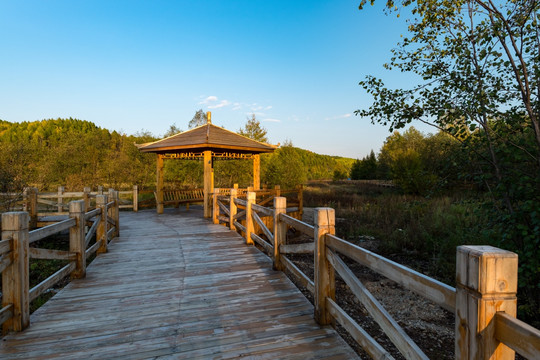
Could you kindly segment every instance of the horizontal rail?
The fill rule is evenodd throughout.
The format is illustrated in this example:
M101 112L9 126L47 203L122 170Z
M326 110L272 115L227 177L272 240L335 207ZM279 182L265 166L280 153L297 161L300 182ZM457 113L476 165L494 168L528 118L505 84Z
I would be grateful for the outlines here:
M297 207L289 207L287 208L286 209L286 213L290 213L299 211L299 208Z
M454 288L395 262L332 235L326 234L326 245L331 249L337 251L382 275L398 283L404 287L434 302L447 310L455 312L456 292Z
M263 206L265 205L275 198L276 197L272 195L267 198L259 202L258 205Z
M243 218L241 217L245 217L246 213L246 211L244 210L242 211L241 211L236 214L235 214L233 218L237 220Z
M282 244L280 247L280 253L285 254L313 254L315 245L314 246L314 242L309 242L311 243L289 244Z
M29 257L36 259L59 260L68 260L73 261L77 259L77 254L72 252L66 251L49 249L35 248L29 248Z
M252 210L258 212L262 213L265 216L274 216L274 210L257 204L252 204Z
M297 230L304 234L309 236L312 237L314 236L314 226L308 224L285 214L279 214L280 221L281 221L292 227Z
M218 216L218 219L219 221L229 223L230 221L229 217L222 216Z
M271 231L270 231L256 212L252 212L252 218L254 219L261 229L272 245L274 244L274 236Z
M4 254L0 259L0 274L10 265L12 264L12 258L8 254Z
M97 228L101 221L101 217L98 217L93 223L92 225L85 236L85 248L87 247L92 237L95 233L97 229Z
M362 349L368 353L372 359L395 359L387 351L356 322L337 304L332 299L328 298L326 300L326 306L329 313L340 325L344 327L357 343L361 345Z
M289 272L293 274L300 283L303 286L313 295L315 291L315 286L313 281L296 266L292 261L285 257L281 257L281 262Z
M85 220L89 220L95 216L101 214L101 208L96 208L96 209L89 211L85 213Z
M242 199L236 198L234 198L234 203L241 206L246 207L247 205L247 201Z
M103 239L102 239L98 241L85 251L85 255L87 258L96 252L99 247L101 246Z
M8 304L0 309L0 325L2 325L2 324L13 316L13 304Z
M106 208L108 209L112 207L113 207L115 202L113 201L111 201L106 204Z
M75 262L70 262L69 264L63 267L59 270L37 285L29 291L29 301L32 301L40 295L46 290L54 285L66 276L70 274L76 267Z
M113 227L109 229L106 234L107 240L111 240L112 239L114 234L116 230L116 229L117 228Z
M225 214L230 215L230 211L229 210L224 204L219 201L217 202L219 207Z
M246 227L239 223L240 222L234 221L234 226L244 232L246 231Z
M48 225L42 228L37 229L29 232L29 243L32 243L36 241L68 229L76 225L76 221L73 217L59 222L54 224Z
M266 250L268 254L272 254L274 250L273 251L274 247L259 236L257 234L253 233L251 233L251 239L258 243L261 246Z
M538 357L540 353L540 330L537 329L524 322L513 317L503 312L497 312L495 315L495 338L517 352L518 353L528 359L533 359Z
M408 359L418 359L429 360L428 358L416 344L383 307L377 299L371 294L343 261L331 251L326 251L327 259L348 286L351 291L360 301L370 315L380 327L400 352Z
M6 239L1 241L0 242L0 255L3 255L8 252L11 251L11 247L12 241L11 239Z

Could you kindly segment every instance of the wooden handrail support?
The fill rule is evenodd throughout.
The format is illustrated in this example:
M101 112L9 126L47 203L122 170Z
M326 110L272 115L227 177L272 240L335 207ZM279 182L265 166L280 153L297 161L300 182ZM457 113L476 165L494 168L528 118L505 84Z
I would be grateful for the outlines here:
M286 211L286 198L284 197L276 196L274 199L274 227L273 231L274 235L274 240L273 269L276 270L283 271L284 267L281 261L280 246L286 243L286 237L287 225L283 222L280 221L280 214L284 214ZM279 188L276 189L279 191Z
M76 224L70 228L69 243L70 252L75 253L77 257L75 270L71 274L71 278L84 278L86 274L85 238L85 229L86 219L85 221L86 204L84 200L80 200L76 201L71 201L69 204L70 218L75 220Z
M12 212L2 214L2 239L6 239L11 238L11 263L2 273L2 308L12 305L12 317L8 318L2 325L3 333L11 331L21 331L29 325L30 318L29 303L29 253L28 255L29 241L28 229L29 221L29 214L26 212Z
M230 190L230 205L229 220L229 224L230 230L236 230L235 223L234 225L235 221L234 215L235 216L237 212L237 206L235 202L235 200L237 196L237 189L234 188Z
M246 243L248 245L253 245L254 241L252 239L252 234L254 231L254 226L252 212L253 212L252 207L252 206L256 201L256 193L254 192L248 192L247 195L246 208L245 213L246 211L246 233L245 231Z
M495 318L496 312L503 312L512 317L516 317L517 305L517 285L518 257L515 253L489 246L459 246L457 250L456 265L456 277L457 285L455 322L456 328L455 354L457 359L494 359L507 360L514 359L515 355L514 350L497 340L495 328L496 324Z
M335 211L331 208L316 208L314 212L314 239L315 243L314 260L314 282L315 286L314 303L315 311L314 316L316 321L322 325L327 325L332 323L333 319L327 309L326 300L328 298L335 300L335 276L333 267L328 262L326 254L326 234L335 234Z
M112 237L118 237L120 233L118 223L119 225L119 196L118 191L117 191L113 189L109 189L109 200L114 203L113 204L109 210L109 216L113 219L115 226L115 230L112 235Z
M101 218L97 228L96 238L96 242L101 242L101 246L97 250L97 254L103 253L107 253L107 237L108 219L107 221L108 214L107 207L108 195L96 195L96 207L100 209L101 213Z

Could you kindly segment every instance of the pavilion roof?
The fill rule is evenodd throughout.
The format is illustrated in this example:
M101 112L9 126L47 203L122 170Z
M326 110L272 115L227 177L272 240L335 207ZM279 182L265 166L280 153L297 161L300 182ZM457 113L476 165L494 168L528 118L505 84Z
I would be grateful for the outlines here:
M249 153L253 154L273 152L276 148L276 146L256 141L243 136L210 123L208 123L195 128L154 142L138 145L140 152L150 152L163 154L170 153L203 152L201 151L210 150L216 152L228 152Z

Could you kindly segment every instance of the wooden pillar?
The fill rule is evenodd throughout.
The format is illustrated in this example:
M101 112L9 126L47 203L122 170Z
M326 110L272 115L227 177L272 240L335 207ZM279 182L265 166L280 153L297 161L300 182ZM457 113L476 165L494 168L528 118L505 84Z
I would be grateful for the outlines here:
M254 190L260 190L260 154L257 154L253 155L253 186Z
M252 204L256 203L256 193L254 192L248 192L247 194L246 219L246 244L251 245L255 244L254 243L251 237L251 235L254 231L254 227L252 213Z
M276 270L283 271L283 266L280 259L280 246L286 243L286 237L287 225L279 220L279 214L286 214L286 197L275 197L274 200L274 248L273 265L273 269Z
M218 188L214 188L214 191L212 197L212 211L213 217L212 215L213 223L215 224L219 224L219 218L218 220L220 209L218 205L218 199L220 191L220 189Z
M158 214L162 214L164 210L163 197L164 169L163 156L157 153L157 158L156 177L157 175L156 184L156 210Z
M88 210L90 209L91 205L90 197L91 189L90 187L84 187L83 192L83 199L85 203L85 209Z
M494 315L500 311L515 317L517 308L517 284L518 256L514 253L489 246L459 246L457 250L456 267L456 330L455 359L470 359L481 360L488 359L513 360L515 355L513 350L496 340Z
M100 195L103 195L103 186L99 185L101 186L98 186L98 191L96 192Z
M275 197L279 197L281 196L281 192L280 185L275 185L274 190L274 195Z
M77 254L76 269L71 274L71 278L84 278L86 274L85 233L85 227L86 223L85 219L86 205L84 200L79 200L69 202L69 216L76 220L76 225L69 229L69 251Z
M230 199L229 220L229 224L230 230L236 230L236 228L234 224L235 218L234 218L237 213L237 206L235 202L233 201L237 198L237 194L238 190L234 188L230 190Z
M138 185L133 185L133 210L134 212L138 212Z
M299 219L302 220L303 212L303 185L301 184L299 185L298 186L298 199L299 207L298 205L299 215Z
M119 217L119 191L117 191L113 189L109 189L109 202L111 201L115 202L109 210L109 214L107 214L111 217L115 224L115 230L113 234L113 237L118 237L119 235L119 224L120 226Z
M24 212L10 212L2 214L2 239L12 238L12 262L2 273L2 305L3 307L13 304L12 314L14 315L3 324L3 332L14 331L21 331L29 325L30 318L29 305L29 235L28 231L29 217L28 213Z
M314 212L314 239L315 243L314 260L314 277L315 291L314 302L315 312L314 316L316 321L321 325L327 325L332 323L332 316L327 312L326 303L326 298L335 299L335 279L334 270L327 260L326 255L325 234L335 234L335 211L331 208L316 208Z
M64 187L59 185L57 195L58 193L57 204L57 212L63 212L63 201Z
M107 205L108 199L107 195L96 195L96 207L101 209L101 219L98 225L96 235L96 241L102 241L100 246L97 250L97 254L103 253L107 253L107 222L108 224L107 215Z
M204 170L204 218L210 218L212 215L212 210L211 208L212 204L211 199L211 194L213 193L212 182L212 152L208 150L203 152Z

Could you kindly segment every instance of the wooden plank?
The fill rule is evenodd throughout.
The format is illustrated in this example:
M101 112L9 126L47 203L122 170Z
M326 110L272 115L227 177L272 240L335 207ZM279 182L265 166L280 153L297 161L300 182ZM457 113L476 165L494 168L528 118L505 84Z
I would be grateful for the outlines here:
M296 219L288 215L284 214L280 214L280 221L284 222L288 225L299 231L304 234L309 235L307 236L313 237L314 231L314 226L310 225L306 223Z
M291 261L287 258L285 257L281 257L281 260L286 269L295 276L300 283L309 291L310 291L313 295L315 291L314 282L306 275Z
M246 230L245 226L244 226L238 222L236 221L234 221L234 223L235 227L239 229L244 232L246 231Z
M86 249L85 254L85 255L87 258L97 251L101 245L101 242L104 240L99 240L90 247L91 248Z
M101 209L99 208L95 208L97 209L94 209L85 213L85 220L89 220L96 216L101 214Z
M379 302L365 287L341 259L331 251L327 251L326 255L328 260L343 280L349 287L351 291L360 301L364 306L367 311L375 321L383 330L388 337L396 347L403 354L406 359L417 359L430 360L384 308Z
M0 326L4 324L3 323L9 319L13 316L13 304L8 304L0 309Z
M252 207L253 211L255 211L261 213L265 216L269 216L272 217L274 216L274 212L273 209L267 208L263 206L261 206L257 204L253 204Z
M113 236L116 230L115 227L113 227L107 231L106 236L108 242L110 240L115 237Z
M0 257L0 274L10 265L12 264L12 260L10 254L8 254L6 253Z
M270 196L265 199L260 201L257 205L262 206L263 206L269 203L274 199L274 195L272 195Z
M34 287L29 291L29 301L31 302L40 295L46 290L54 285L65 277L69 275L76 267L75 262L71 262L65 266Z
M85 248L87 247L93 236L96 232L99 225L101 221L101 217L97 217L99 218L96 218L92 225L85 236Z
M251 235L252 239L265 249L266 252L267 250L267 253L272 254L274 249L272 245L267 242L256 234L255 233L251 233Z
M358 324L338 305L331 299L328 299L326 304L329 312L337 321L340 325L344 327L353 338L362 348L365 351L374 359L395 359L385 349Z
M67 251L57 250L51 249L33 248L29 248L29 254L30 258L38 259L61 260L69 260L73 261L77 259L77 254Z
M247 201L239 198L235 198L234 200L235 204L239 205L240 206L246 207L247 205Z
M271 231L267 228L265 224L256 212L252 212L252 218L256 221L260 228L268 239L271 244L273 245L274 243L274 236Z
M224 205L221 201L218 201L218 205L219 207L227 216L230 215L230 212L228 207Z
M29 232L29 244L49 236L71 228L76 225L76 219L67 219L57 223L46 226Z
M11 251L12 241L11 239L6 239L1 241L0 242L0 255L3 255Z
M406 288L432 301L451 312L455 311L456 294L456 290L452 287L383 257L332 235L327 235L327 246L332 249L348 257L394 281Z
M313 254L315 245L312 241L311 243L289 244L284 244L280 246L280 252L283 254Z
M539 330L520 320L503 312L497 312L495 316L495 338L521 355L528 359L533 359L540 355L540 330Z
M229 223L230 219L229 217L221 216L222 215L218 216L219 221Z

